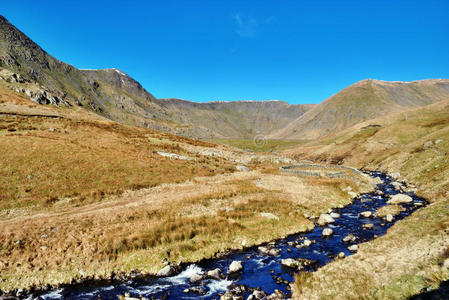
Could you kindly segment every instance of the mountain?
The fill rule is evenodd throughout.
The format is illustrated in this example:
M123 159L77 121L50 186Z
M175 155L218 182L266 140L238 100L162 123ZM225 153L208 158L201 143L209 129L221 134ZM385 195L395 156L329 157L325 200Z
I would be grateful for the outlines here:
M449 98L449 80L445 79L433 79L409 82L390 82L370 79L366 79L356 83L344 89L311 109L284 128L277 131L270 135L273 138L304 139L312 139L319 138L370 119L434 103Z
M252 138L257 135L266 135L273 131L284 127L310 109L314 105L291 105L285 102L276 100L260 101L237 101L227 102L223 101L200 103L177 99L162 99L158 102L169 111L172 112L172 120L177 123L188 124L197 135L204 135L217 138Z
M435 79L410 82L389 82L369 79L355 83L317 105L290 105L281 101L243 101L198 103L177 99L158 99L143 88L141 84L119 69L87 70L78 69L51 56L0 15L0 67L11 81L16 81L20 77L20 82L10 83L10 88L28 95L33 101L43 104L65 105L89 110L109 119L125 124L153 129L198 139L218 138L239 139L251 139L258 135L275 139L296 139L300 140L320 138L369 119L426 105L440 101L449 96L449 80Z
M29 38L0 15L0 67L16 73L29 81L37 83L56 99L61 99L57 103L64 103L70 106L81 106L105 117L125 124L140 126L196 138L251 138L256 134L267 134L273 131L282 128L308 110L311 106L303 105L292 105L279 101L250 101L198 103L175 99L157 99L147 91L135 80L120 70L114 68L99 70L84 70L78 69L51 56ZM42 103L56 103L50 100ZM15 89L27 92L27 89L22 89Z

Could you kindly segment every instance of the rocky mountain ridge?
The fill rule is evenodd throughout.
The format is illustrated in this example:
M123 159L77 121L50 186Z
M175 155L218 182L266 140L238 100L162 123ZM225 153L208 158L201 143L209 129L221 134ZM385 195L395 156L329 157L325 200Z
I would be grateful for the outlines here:
M200 139L214 139L218 138L239 139L251 139L259 135L275 139L313 139L325 136L367 120L384 115L426 105L449 98L449 80L439 79L410 82L389 82L370 79L355 83L319 104L313 105L292 105L278 100L258 101L247 100L239 101L216 101L201 103L178 99L158 99L142 87L140 83L122 71L114 68L96 70L78 69L55 58L46 52L2 16L0 16L0 67L18 78L8 81L9 87L18 92L25 93L31 100L43 104L65 105L70 107L81 107L107 118L124 124L150 128L175 134Z

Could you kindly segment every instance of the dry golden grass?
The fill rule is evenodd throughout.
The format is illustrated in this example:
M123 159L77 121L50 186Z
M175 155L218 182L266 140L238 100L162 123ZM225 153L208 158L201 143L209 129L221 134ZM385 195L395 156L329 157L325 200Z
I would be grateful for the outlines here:
M304 212L318 212L315 204L323 202L322 210L349 201L350 197L340 192L340 183L322 185L318 182L309 182L290 175L267 174L255 171L208 177L200 177L185 183L161 185L153 188L129 191L122 195L109 197L102 201L80 207L52 208L45 214L32 214L26 217L20 216L0 222L1 231L0 266L2 280L0 286L2 290L41 284L66 282L83 274L93 276L106 276L112 272L138 270L147 273L155 273L162 265L161 258L167 258L174 262L199 260L230 248L240 248L243 241L248 245L254 245L285 235L313 228L313 223L303 217ZM287 181L296 182L303 195L309 195L301 200L296 191L281 187L279 183ZM278 182L276 189L255 187L256 180L265 184ZM260 212L270 212L280 217L279 222L260 216ZM322 195L333 195L329 199Z
M2 166L0 170L0 209L21 207L33 205L42 206L50 205L66 198L73 198L81 203L97 200L106 194L117 194L125 190L153 186L166 182L180 182L195 176L208 175L229 171L231 166L218 158L197 157L195 161L175 160L159 156L156 152L161 150L183 154L182 146L173 138L173 143L148 143L148 135L154 135L161 139L166 137L146 130L129 128L110 122L75 120L63 118L54 119L42 117L35 117L2 115L0 119L0 151L2 155Z

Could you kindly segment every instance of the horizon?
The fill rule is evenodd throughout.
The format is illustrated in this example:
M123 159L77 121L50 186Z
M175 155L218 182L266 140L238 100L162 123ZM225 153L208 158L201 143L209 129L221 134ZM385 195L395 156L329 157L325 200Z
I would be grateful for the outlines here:
M282 101L291 104L318 104L350 85L365 79L405 82L421 80L449 78L449 40L449 22L445 16L449 3L442 1L422 3L418 1L380 2L373 4L360 4L355 1L300 3L287 1L280 4L252 2L221 2L207 3L200 1L179 4L175 0L162 4L137 2L130 8L99 1L88 6L87 2L65 5L66 9L61 12L57 1L48 1L43 4L23 0L19 3L6 3L1 15L51 55L80 69L118 69L135 79L149 92L159 99L179 99L193 102Z

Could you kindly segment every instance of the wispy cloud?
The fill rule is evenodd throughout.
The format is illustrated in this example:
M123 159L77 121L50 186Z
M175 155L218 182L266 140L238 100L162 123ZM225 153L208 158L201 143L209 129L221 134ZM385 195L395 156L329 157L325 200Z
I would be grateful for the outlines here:
M236 27L235 31L239 36L244 37L253 37L257 35L259 25L256 19L250 16L245 16L241 14L234 14L232 17L235 23Z

